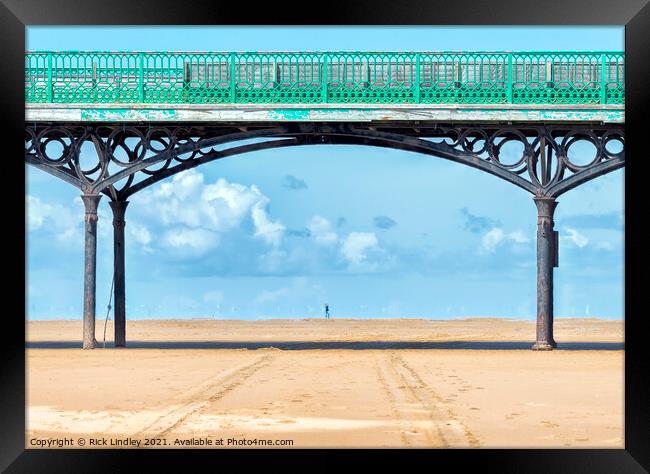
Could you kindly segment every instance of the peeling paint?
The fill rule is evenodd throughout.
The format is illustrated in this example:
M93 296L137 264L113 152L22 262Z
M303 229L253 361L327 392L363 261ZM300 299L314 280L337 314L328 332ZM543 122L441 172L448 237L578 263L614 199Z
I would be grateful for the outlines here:
M176 110L170 109L157 109L153 110L141 109L85 109L81 110L81 120L90 122L97 121L174 121L176 118Z
M466 114L471 119L480 119L487 114L494 116L501 116L505 117L515 112L521 116L518 120L527 120L544 121L548 120L553 121L593 121L596 116L598 121L613 122L624 122L624 110L572 110L560 109L556 110L548 109L523 109L516 111L509 109L504 109L500 110L494 109L487 111L472 109L458 109L458 113Z
M519 108L470 107L440 106L424 107L420 106L414 107L377 106L369 107L294 107L279 108L275 105L249 107L243 106L216 106L208 108L201 106L192 107L187 105L176 107L170 104L165 107L94 107L87 105L76 107L71 104L61 104L57 107L47 106L39 107L31 104L25 109L25 117L27 121L80 122L202 122L206 123L226 121L243 122L275 121L282 122L296 121L313 122L335 122L356 121L361 122L380 121L429 121L433 122L458 121L560 122L567 121L618 123L625 123L625 113L623 108L614 106L593 108L559 106L555 108L527 106Z
M277 109L269 111L269 118L273 120L281 120L294 121L309 120L311 109Z

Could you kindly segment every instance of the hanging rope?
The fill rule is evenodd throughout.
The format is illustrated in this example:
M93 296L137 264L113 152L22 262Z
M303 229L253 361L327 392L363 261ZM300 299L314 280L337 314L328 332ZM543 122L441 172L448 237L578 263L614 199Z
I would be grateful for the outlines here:
M107 323L112 306L111 305L113 295L114 277L114 272L113 275L110 290L109 298L107 307L107 311L104 328L103 339L103 348L105 348Z

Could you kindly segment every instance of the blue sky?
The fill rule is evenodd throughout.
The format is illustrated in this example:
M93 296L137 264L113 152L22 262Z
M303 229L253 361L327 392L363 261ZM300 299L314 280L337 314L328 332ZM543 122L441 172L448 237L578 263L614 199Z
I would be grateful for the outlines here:
M357 146L313 146L262 151L221 160L165 181L132 197L127 213L127 318L182 317L257 318L322 316L322 305L327 301L334 317L413 317L452 318L470 316L535 318L535 250L536 210L530 195L498 178L452 162L401 151ZM30 27L27 31L27 48L35 50L623 50L623 28L406 27L394 28L244 28L226 27L184 28ZM556 316L623 317L623 170L599 178L560 197L555 221L561 235L560 268L555 271ZM74 187L27 166L27 310L29 319L80 318L82 313L83 207ZM98 255L98 319L105 316L112 270L112 229L109 205L104 199L100 207Z

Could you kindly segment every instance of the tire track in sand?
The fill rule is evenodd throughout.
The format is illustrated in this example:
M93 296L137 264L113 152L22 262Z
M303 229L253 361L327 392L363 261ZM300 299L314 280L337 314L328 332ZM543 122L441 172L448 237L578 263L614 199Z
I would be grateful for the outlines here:
M389 398L392 402L398 414L399 423L402 428L402 438L406 440L407 446L424 444L433 447L446 447L447 445L438 428L436 423L431 423L431 417L428 409L416 395L409 382L397 368L394 360L396 356L390 353L385 353L380 356L379 364L386 381L384 387L390 393Z
M207 405L220 399L240 386L256 372L270 364L276 354L265 354L250 363L222 371L207 381L183 393L179 398L186 400L182 405L172 409L152 423L141 429L132 436L154 438L164 436L179 426L190 416L206 407Z
M429 413L429 418L437 427L437 432L442 439L445 447L480 447L478 439L458 417L448 403L426 383L422 379L413 368L406 363L399 354L392 353L390 358L391 364L400 375L413 395Z
M477 447L479 443L471 432L458 420L457 416L438 394L433 391L405 361L397 353L381 354L377 361L378 377L387 395L393 411L402 429L402 439L406 445L421 444L423 440L426 445L433 447L461 447L468 446Z
M379 358L375 357L375 366L377 374L377 377L388 399L393 417L397 421L400 426L400 437L403 444L407 446L412 445L406 434L409 429L407 422L401 414L397 406L398 401L397 400L396 393L390 387L386 379L391 377L387 372L386 362L382 360L380 363Z

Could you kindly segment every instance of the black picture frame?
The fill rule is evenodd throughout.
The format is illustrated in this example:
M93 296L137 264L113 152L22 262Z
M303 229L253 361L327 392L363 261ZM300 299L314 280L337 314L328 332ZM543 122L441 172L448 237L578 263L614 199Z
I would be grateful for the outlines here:
M649 133L643 129L643 118L648 114L650 79L650 7L647 0L614 1L610 0L537 1L497 0L482 2L431 0L372 0L321 3L273 2L254 4L207 1L182 2L167 0L130 1L30 0L0 0L0 60L2 87L0 94L4 168L3 189L5 193L3 241L4 282L17 286L4 294L11 296L14 304L5 308L2 320L2 371L0 375L1 409L0 468L7 472L126 472L137 469L150 473L159 466L189 468L189 461L204 460L210 469L234 468L245 469L252 461L290 471L314 468L388 466L390 460L402 469L416 467L434 471L471 468L497 472L588 472L621 473L647 472L650 468L650 424L647 344L642 326L646 317L636 288L643 277L642 227L647 212L643 203L648 199L643 191L641 163L648 160L641 148ZM210 24L269 25L316 24L345 25L625 25L626 81L626 143L625 202L627 218L625 237L625 449L540 449L367 450L324 451L307 450L268 450L256 457L248 450L25 450L25 323L20 311L26 307L24 263L14 249L25 249L24 168L18 157L24 134L24 61L26 25L109 25L200 25Z

